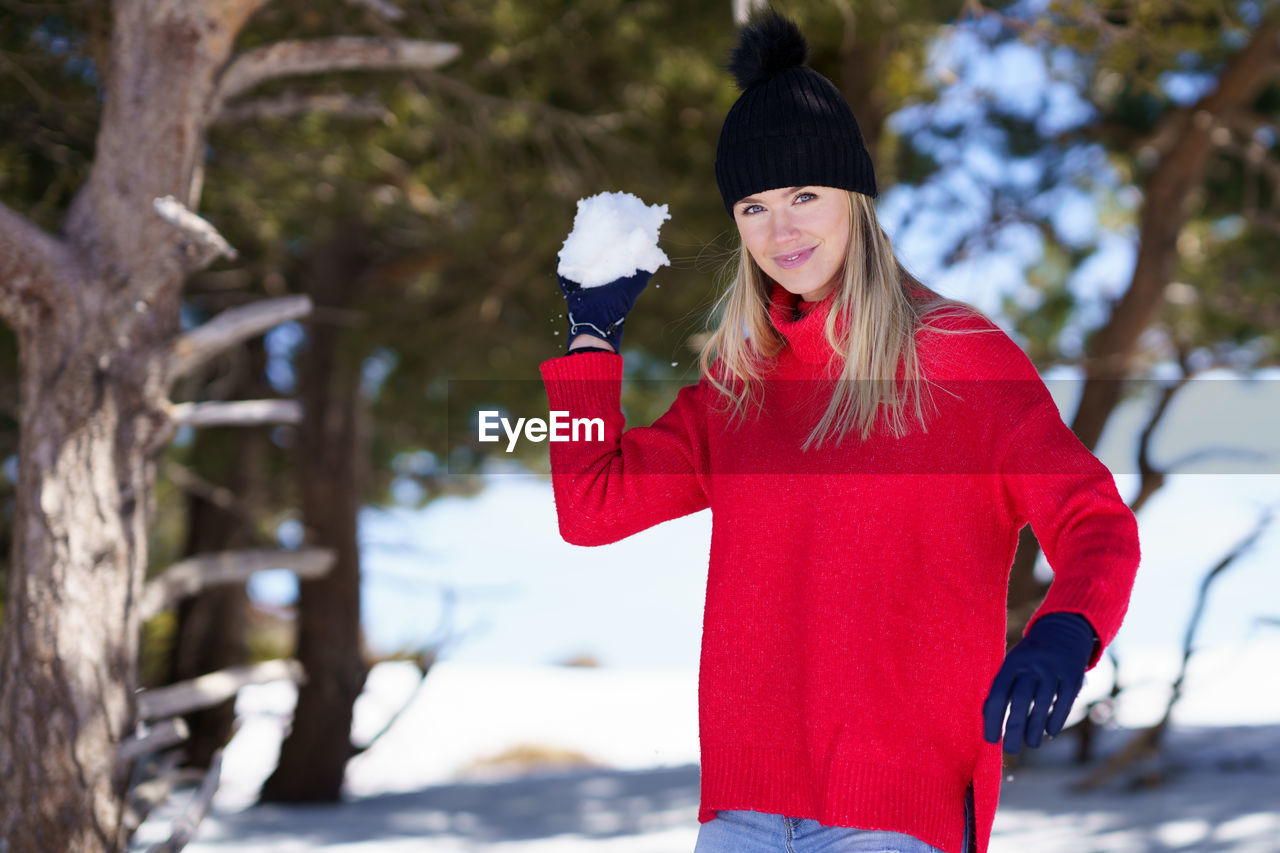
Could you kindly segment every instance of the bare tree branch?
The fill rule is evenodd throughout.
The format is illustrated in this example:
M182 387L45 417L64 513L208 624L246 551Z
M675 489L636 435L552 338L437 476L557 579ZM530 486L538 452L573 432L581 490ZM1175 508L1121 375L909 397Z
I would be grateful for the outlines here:
M302 579L315 579L330 571L335 559L334 551L327 549L273 550L269 549L217 552L196 556L174 564L146 583L139 605L142 619L148 619L177 602L212 586L244 582L255 572L270 569L288 569Z
M1189 366L1187 346L1177 345L1176 357L1182 373L1176 380L1164 386L1150 417L1140 436L1137 457L1140 480L1139 492L1129 505L1131 511L1137 513L1153 495L1163 487L1168 475L1209 458L1251 460L1261 464L1272 460L1272 456L1263 452L1226 447L1203 447L1185 454L1161 468L1157 468L1150 456L1151 444L1157 429L1169 409L1175 395L1190 383L1197 373Z
M143 781L131 783L124 819L129 836L133 835L154 809L168 798L181 773L177 768L181 758L177 750L161 754L156 763L146 762L151 773L150 777Z
M297 400L269 400L221 401L176 404L171 407L171 417L175 425L185 425L195 427L222 426L251 426L275 423L296 424L302 421L302 406Z
M352 744L351 753L353 757L365 753L378 741L391 730L403 715L414 703L425 685L430 669L436 660L437 649L429 649L418 656L415 661L420 673L420 679L414 689L409 696L376 733L363 744L358 746Z
M232 59L221 76L210 113L215 117L229 100L267 81L283 77L315 74L346 70L430 69L444 65L460 55L460 46L451 43L401 39L342 36L315 40L286 40L248 51Z
M1130 504L1130 510L1136 514L1147 501L1153 495L1164 485L1167 474L1166 470L1156 468L1150 458L1150 444L1158 426L1167 412L1174 397L1190 381L1191 375L1181 354L1179 360L1182 364L1182 373L1177 380L1164 386L1153 412L1141 434L1138 449L1138 464L1140 475L1140 484L1139 493Z
M1085 791L1099 787L1134 763L1158 754L1162 740L1171 720L1173 710L1183 695L1183 687L1189 661L1195 650L1194 641L1212 583L1247 550L1253 547L1272 521L1275 507L1269 507L1264 512L1251 532L1205 574L1202 580L1193 613L1184 632L1181 665L1172 687L1170 697L1161 721L1137 732L1121 751L1112 756L1101 766L1071 786L1072 790Z
M187 259L186 265L191 272L202 269L221 256L231 259L237 258L237 253L207 220L202 218L189 209L180 201L172 196L164 196L153 201L153 207L160 217L181 231L186 239L180 245Z
M257 520L253 512L232 490L209 481L187 467L167 457L161 460L161 466L164 473L178 488L211 504L241 520L252 535L256 543L264 541L257 531Z
M213 754L208 771L197 793L182 816L175 823L168 841L150 847L148 853L178 853L194 838L199 825L207 813L220 779L223 750L219 749Z
M1098 718L1101 713L1109 717L1114 715L1115 702L1124 690L1120 680L1120 663L1113 647L1109 647L1106 654L1112 665L1112 676L1111 685L1105 696L1091 701L1085 706L1085 713L1077 723L1063 730L1062 735L1070 734L1076 738L1076 751L1073 762L1080 765L1089 764L1093 759L1093 752L1098 731L1102 728L1103 721Z
M363 744L359 746L352 744L352 756L359 755L364 753L393 728L396 723L414 702L424 686L430 670L443 650L460 638L463 634L454 630L453 625L456 614L457 593L453 588L446 588L443 595L443 614L434 639L427 642L427 648L415 656L414 661L422 677L413 691L396 712L391 715L382 728Z
M163 719L180 715L219 704L234 697L243 686L286 679L299 683L305 680L305 674L299 661L278 659L248 666L231 668L172 685L140 691L137 697L138 717L145 720Z
M51 302L57 300L57 290L61 288L60 268L65 267L71 256L65 244L7 206L0 202L0 317L16 328L22 323L21 302L34 296Z
M1213 567L1206 574L1202 580L1194 611L1184 632L1182 661L1179 673L1173 684L1173 691L1160 726L1167 726L1174 706L1181 697L1188 663L1195 649L1194 642L1206 603L1209 590L1213 582L1242 555L1255 545L1257 541L1270 525L1274 515L1274 508L1269 507L1262 514L1255 525L1253 530Z
M1240 462L1249 461L1261 466L1275 461L1275 455L1261 451L1228 447L1204 447L1184 454L1168 466L1168 471L1175 471L1186 468L1209 459L1234 459Z
M117 759L122 764L132 762L144 756L155 753L186 740L189 736L189 730L184 718L176 717L149 727L142 723L143 733L123 740L117 752Z
M303 94L290 92L279 96L240 101L225 107L218 115L216 121L221 124L285 118L321 111L340 118L367 121L376 121L385 123L393 119L394 115L385 105L376 99L345 94Z
M1156 725L1139 730L1126 744L1121 750L1110 756L1099 767L1069 786L1073 792L1084 792L1098 788L1125 769L1158 753L1161 725Z
M170 369L170 381L185 376L217 354L278 325L306 316L312 310L312 300L304 294L256 302L223 311L210 321L183 335L175 343L172 350L173 362Z

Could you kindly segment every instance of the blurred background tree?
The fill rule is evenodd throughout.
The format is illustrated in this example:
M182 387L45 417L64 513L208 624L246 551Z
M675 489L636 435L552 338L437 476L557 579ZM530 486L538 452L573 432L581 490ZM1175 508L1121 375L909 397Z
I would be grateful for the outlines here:
M1280 297L1263 272L1277 261L1277 122L1280 118L1280 52L1276 44L1278 11L1274 4L1191 2L1171 5L1083 4L1056 1L1015 3L1002 11L970 1L971 19L944 43L930 95L898 114L904 170L924 202L911 205L902 227L909 230L915 215L938 222L950 217L967 224L945 239L944 264L980 271L1013 253L1027 259L1020 285L1000 306L1040 370L1069 367L1082 379L1080 400L1067 422L1092 450L1122 398L1150 397L1152 435L1178 387L1158 388L1152 379L1186 378L1222 366L1248 373L1277 362ZM1011 578L1009 640L1015 642L1049 586L1033 572L1040 551L1029 526L1023 533ZM1135 467L1144 475L1132 507L1139 510L1170 474L1153 464L1144 447ZM1131 254L1132 273L1125 280L1107 281L1117 251ZM1030 75L1023 85L996 76L1014 69Z

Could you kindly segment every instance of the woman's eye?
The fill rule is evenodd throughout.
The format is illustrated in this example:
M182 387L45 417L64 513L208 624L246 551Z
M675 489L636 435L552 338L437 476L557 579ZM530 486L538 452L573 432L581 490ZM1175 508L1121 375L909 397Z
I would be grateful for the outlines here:
M759 205L754 204L746 206L742 210L743 215L750 215L759 209L764 209Z
M796 195L796 201L800 201L815 198L817 198L816 194L809 192L803 192Z

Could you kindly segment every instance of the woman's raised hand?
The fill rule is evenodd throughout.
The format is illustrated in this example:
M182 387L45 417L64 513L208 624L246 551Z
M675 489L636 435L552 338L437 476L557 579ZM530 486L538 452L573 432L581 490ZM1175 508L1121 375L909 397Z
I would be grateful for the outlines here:
M606 342L615 352L619 351L625 318L654 272L670 262L658 245L660 225L670 217L666 205L648 205L638 197L626 192L604 192L578 201L573 227L558 256L557 278L568 307L569 332L567 349L571 349L575 339L584 334Z
M603 339L611 345L615 352L619 351L625 319L652 276L651 272L640 270L631 275L616 279L604 285L585 287L558 274L557 278L568 309L568 348L578 335L587 334Z

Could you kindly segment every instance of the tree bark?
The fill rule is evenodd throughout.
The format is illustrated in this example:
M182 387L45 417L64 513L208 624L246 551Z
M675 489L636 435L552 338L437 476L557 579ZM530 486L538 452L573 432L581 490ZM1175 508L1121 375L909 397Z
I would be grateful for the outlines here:
M0 317L16 330L20 364L19 471L6 614L0 634L0 832L7 853L117 851L127 844L125 792L130 766L117 760L120 744L135 728L139 599L145 570L156 455L173 436L173 411L168 399L176 367L181 290L185 277L232 250L211 225L196 216L208 125L217 118L234 44L245 23L267 0L113 0L109 54L95 67L102 80L103 108L89 175L70 205L59 239L0 203ZM321 53L304 49L305 73L358 68L421 67L441 64L457 53L451 46L389 41L380 52L368 44L329 40ZM277 55L258 49L247 62L256 83L300 68L255 60Z
M367 673L360 627L360 568L357 534L357 516L365 494L367 442L361 356L346 343L341 327L314 321L308 323L307 340L298 365L298 390L305 414L297 436L299 487L307 545L332 549L337 559L326 577L301 583L297 617L298 657L309 677L300 689L291 732L282 745L278 766L261 789L263 802L334 802L340 799L346 763L353 753L350 737L353 704L362 690ZM332 242L313 257L304 280L318 311L348 308L357 282L370 264L363 252L364 233L358 226L341 229Z
M188 197L195 165L203 154L203 111L236 33L255 6L254 2L177 3L172 0L121 0L113 6L112 59L94 164L66 219L64 240L45 235L5 208L0 213L0 312L18 335L20 368L20 457L6 616L0 636L0 819L0 834L10 851L112 851L124 848L127 763L117 762L117 748L134 727L139 602L145 567L156 454L172 433L163 404L167 395L166 354L178 330L179 287L191 268L170 225L156 215L152 201L169 193Z
M8 598L0 649L0 731L0 834L13 850L118 850L127 769L116 764L116 750L133 721L138 635L137 603L146 562L148 518L155 464L145 449L155 437L158 425L148 407L144 376L99 360L97 353L111 351L90 321L71 312L50 312L39 335L23 331L20 343L21 378L20 467Z

